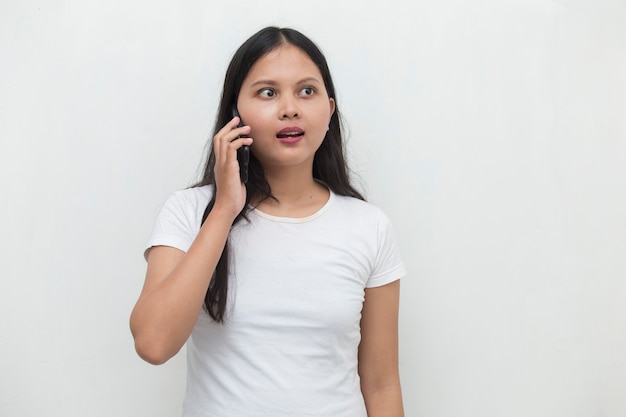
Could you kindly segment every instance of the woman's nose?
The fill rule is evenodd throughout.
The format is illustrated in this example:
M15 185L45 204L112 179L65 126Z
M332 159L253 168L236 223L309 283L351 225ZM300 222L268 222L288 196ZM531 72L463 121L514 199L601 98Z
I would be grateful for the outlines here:
M301 116L301 112L294 98L285 98L281 101L280 116L281 119L287 119L298 118Z

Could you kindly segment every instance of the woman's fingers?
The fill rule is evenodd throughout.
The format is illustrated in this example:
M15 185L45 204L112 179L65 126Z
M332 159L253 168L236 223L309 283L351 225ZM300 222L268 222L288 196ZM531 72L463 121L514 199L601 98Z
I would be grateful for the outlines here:
M216 145L221 145L224 141L229 142L233 140L238 138L240 135L244 135L250 132L250 127L245 125L239 126L241 121L239 117L235 117L230 121L219 131L217 133L214 138Z
M251 144L252 140L249 138L240 138L241 135L249 134L250 130L250 126L239 126L240 121L240 117L234 117L231 121L224 126L214 137L214 150L216 157L216 162L226 162L232 160L232 153L241 146Z
M250 126L244 126L238 127L240 119L236 116L222 128L214 137L213 148L216 160L214 169L217 192L217 199L216 204L226 207L235 214L239 212L245 203L245 187L240 178L240 173L239 164L237 160L237 150L244 145L249 145L253 142L252 138L244 137L240 137L240 135L245 135L250 133Z

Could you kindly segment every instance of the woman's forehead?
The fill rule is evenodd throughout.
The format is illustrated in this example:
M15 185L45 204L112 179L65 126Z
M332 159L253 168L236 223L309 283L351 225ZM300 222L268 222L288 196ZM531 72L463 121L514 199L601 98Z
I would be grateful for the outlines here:
M321 81L322 77L319 68L307 54L299 48L290 44L282 44L261 57L255 62L244 80L244 84L253 83L260 79L274 80L289 79L315 78Z

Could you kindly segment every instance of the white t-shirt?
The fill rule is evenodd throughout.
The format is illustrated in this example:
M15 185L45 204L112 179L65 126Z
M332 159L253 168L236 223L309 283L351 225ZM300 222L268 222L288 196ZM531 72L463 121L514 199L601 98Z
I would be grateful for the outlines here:
M249 212L249 222L244 219L233 227L230 236L231 256L228 306L224 324L217 324L202 310L187 343L187 388L184 403L184 417L366 417L357 366L358 347L360 340L360 321L365 288L381 286L398 279L406 273L396 245L391 224L381 210L370 204L354 198L339 196L331 192L328 202L317 213L305 218L280 218L255 210ZM206 186L178 191L169 198L162 208L147 247L165 245L187 251L198 233L202 216L212 189Z

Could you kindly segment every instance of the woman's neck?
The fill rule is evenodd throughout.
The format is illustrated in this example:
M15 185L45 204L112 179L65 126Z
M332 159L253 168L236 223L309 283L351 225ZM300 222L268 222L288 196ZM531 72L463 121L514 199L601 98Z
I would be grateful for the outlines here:
M300 169L284 169L279 172L274 172L270 171L265 173L273 195L276 200L270 198L256 204L257 209L268 214L281 217L304 217L313 214L326 204L329 198L330 193L328 188L314 179L311 171L305 172Z

